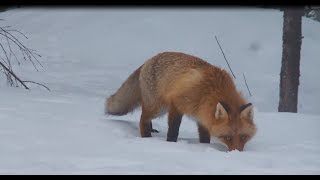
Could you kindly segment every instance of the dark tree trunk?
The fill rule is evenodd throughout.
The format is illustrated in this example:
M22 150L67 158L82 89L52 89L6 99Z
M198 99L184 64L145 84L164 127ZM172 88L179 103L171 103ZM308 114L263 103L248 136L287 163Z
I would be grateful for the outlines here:
M283 44L282 61L280 77L280 97L278 109L279 112L292 112L297 113L298 95L298 91L300 72L300 56L302 37L302 31L301 33L302 26L302 16L304 12L303 8L299 9L291 9L287 8L289 9L284 9L283 24Z

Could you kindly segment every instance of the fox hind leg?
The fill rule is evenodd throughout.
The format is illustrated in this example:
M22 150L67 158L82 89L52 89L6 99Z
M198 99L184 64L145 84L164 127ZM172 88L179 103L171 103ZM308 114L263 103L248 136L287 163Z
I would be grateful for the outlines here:
M153 132L158 131L152 128L152 119L153 119L159 114L157 108L153 109L147 108L148 107L143 105L142 108L142 112L140 120L140 131L141 137L151 137L151 132Z
M151 120L151 116L145 112L143 110L142 113L140 121L140 131L141 137L151 137L151 128L150 124Z

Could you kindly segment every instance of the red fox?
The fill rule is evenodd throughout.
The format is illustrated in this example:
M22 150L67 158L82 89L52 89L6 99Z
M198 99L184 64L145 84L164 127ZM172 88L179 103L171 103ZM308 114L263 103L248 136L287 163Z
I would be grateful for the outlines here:
M152 57L132 73L128 78L121 86L116 93L107 98L105 102L105 114L121 116L126 114L141 106L142 110L139 126L141 137L151 137L152 127L151 121L162 114L164 112L168 112L168 122L167 141L172 142L176 142L178 138L180 126L183 114L195 120L198 127L199 137L200 143L210 143L211 137L215 137L219 139L221 143L227 146L229 151L235 150L242 151L245 145L255 134L257 130L256 126L253 120L253 105L247 102L237 90L231 76L224 70L212 65L196 56L180 52L162 52Z

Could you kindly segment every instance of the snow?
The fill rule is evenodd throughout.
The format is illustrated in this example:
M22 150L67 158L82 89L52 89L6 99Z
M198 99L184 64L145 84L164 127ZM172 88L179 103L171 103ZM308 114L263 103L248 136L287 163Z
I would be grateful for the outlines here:
M43 56L40 60L43 66L38 73L31 64L23 61L21 66L14 65L17 74L25 79L43 83L49 87L51 92L39 86L30 84L31 91L20 88L8 87L2 74L0 80L0 174L320 174L320 113L319 109L320 85L316 79L319 75L320 23L303 17L303 35L298 113L277 113L279 79L282 48L282 12L274 10L250 9L156 9L66 8L19 8L0 13L1 24L9 25L25 33L30 38L23 42L31 48L35 49ZM215 65L229 69L214 38L216 34L236 76L237 86L255 106L255 119L258 129L257 135L247 144L243 152L234 151L226 153L226 148L213 140L211 144L199 144L195 123L184 116L177 143L166 142L167 122L165 116L154 121L154 127L161 132L150 138L140 138L138 124L140 116L140 110L122 117L105 116L103 107L105 98L116 91L129 74L150 57L161 51L180 51L196 55ZM245 74L253 96L249 97L241 73Z

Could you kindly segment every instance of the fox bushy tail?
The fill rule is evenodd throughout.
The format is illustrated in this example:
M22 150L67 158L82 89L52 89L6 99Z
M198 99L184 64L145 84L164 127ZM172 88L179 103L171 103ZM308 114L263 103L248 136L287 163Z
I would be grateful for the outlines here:
M141 102L141 93L139 83L139 79L140 71L142 66L141 66L133 72L121 86L117 91L117 92L106 99L105 104L105 114L121 116L126 114L132 111L139 106L140 106Z

